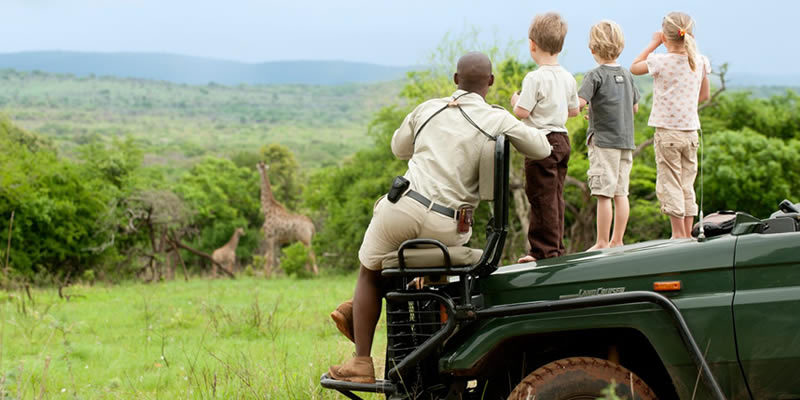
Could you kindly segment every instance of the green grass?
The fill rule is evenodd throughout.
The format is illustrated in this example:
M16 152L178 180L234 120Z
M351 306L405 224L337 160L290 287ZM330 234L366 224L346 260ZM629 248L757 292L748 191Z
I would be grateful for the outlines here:
M21 292L1 292L0 398L78 398L82 399L157 398L227 399L232 398L305 399L331 399L341 397L318 386L319 377L330 365L346 360L354 350L352 344L337 331L327 314L340 302L351 297L356 275L326 277L312 280L240 278L234 281L195 279L189 282L175 281L156 284L127 284L110 287L74 286L64 289L70 301L59 298L56 289L32 290L33 303ZM380 322L374 349L376 372L382 374L383 351L385 347L385 324Z

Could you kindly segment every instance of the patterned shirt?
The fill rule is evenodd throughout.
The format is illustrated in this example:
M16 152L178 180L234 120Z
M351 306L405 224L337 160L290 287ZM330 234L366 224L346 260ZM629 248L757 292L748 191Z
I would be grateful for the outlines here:
M698 54L696 70L692 71L688 63L688 56L683 54L665 53L656 54L652 53L647 57L646 62L649 72L654 77L653 90L653 104L648 123L649 126L668 129L691 131L700 129L700 123L698 115L698 99L703 78L711 72L710 62L706 57Z

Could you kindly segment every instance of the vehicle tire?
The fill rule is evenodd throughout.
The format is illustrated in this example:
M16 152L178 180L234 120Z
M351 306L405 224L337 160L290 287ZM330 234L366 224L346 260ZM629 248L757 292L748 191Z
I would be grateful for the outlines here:
M596 399L604 396L603 391L614 383L614 391L619 398L650 400L656 400L657 396L643 380L622 366L604 359L588 357L572 357L555 361L538 368L523 379L515 388L509 396L509 400L549 399L560 400ZM635 396L630 395L632 386Z

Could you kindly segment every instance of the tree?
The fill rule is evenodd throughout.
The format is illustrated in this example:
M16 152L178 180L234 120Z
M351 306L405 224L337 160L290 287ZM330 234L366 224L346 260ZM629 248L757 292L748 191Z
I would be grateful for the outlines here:
M201 249L209 253L227 242L236 227L244 227L247 234L243 236L237 248L237 256L246 262L251 259L259 244L259 231L263 221L263 216L260 211L258 176L252 169L236 167L232 161L211 157L207 157L186 172L177 184L176 191L193 213L191 224L195 232L189 244L194 248ZM192 256L188 260L195 260Z
M0 130L0 148L4 149L0 154L0 219L8 221L12 210L15 215L11 250L9 256L13 268L19 273L30 276L37 273L57 274L76 276L84 270L101 262L109 253L107 233L95 230L97 221L104 219L114 201L116 190L108 187L103 181L88 173L85 166L59 159L55 153L34 136L5 122Z
M706 140L706 149L704 173L705 206L706 210L723 210L727 209L745 211L762 218L768 217L770 213L776 210L779 202L785 198L796 202L800 201L800 188L797 184L800 180L800 140L783 141L777 138L769 138L749 129L737 131L728 131L716 132Z
M300 200L304 188L303 183L305 178L293 152L286 146L274 143L270 143L261 147L258 151L239 151L230 158L238 167L250 169L256 171L255 167L258 162L262 161L269 165L269 175L275 197L280 203L293 210L300 206Z

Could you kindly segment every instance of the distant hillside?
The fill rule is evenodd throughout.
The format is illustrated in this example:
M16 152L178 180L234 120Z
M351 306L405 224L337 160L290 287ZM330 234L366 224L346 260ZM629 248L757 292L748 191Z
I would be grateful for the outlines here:
M103 77L80 77L40 72L24 72L0 69L0 114L8 115L19 126L50 138L61 151L68 155L79 145L97 139L110 142L113 138L132 137L146 149L148 163L163 164L176 169L184 168L206 155L231 156L242 151L254 151L264 144L277 143L289 146L304 167L314 167L336 163L372 142L367 133L369 121L380 108L397 103L402 81L363 84L359 83L340 85L247 85L225 86L217 84L189 85L139 79Z
M71 74L81 77L94 75L155 80L189 84L207 84L211 82L228 85L249 84L299 84L332 85L352 83L371 83L401 79L411 67L397 67L342 61L288 61L257 63L246 63L224 60L169 54L147 53L93 53L48 51L44 52L28 52L0 54L0 69L14 69L22 71L39 71L63 74Z

